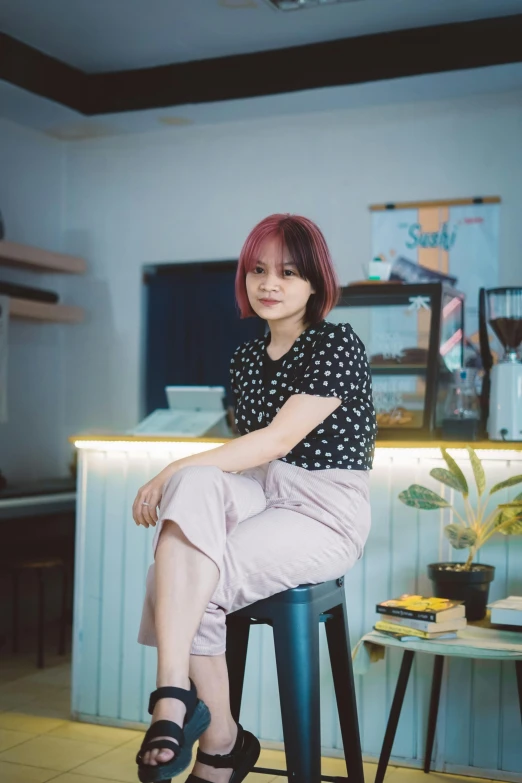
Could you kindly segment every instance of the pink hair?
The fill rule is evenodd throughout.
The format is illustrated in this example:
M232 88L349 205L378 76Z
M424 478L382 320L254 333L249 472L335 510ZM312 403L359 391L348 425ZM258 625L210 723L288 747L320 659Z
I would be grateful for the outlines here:
M235 282L235 294L241 318L248 318L256 315L249 302L246 287L246 275L259 260L259 255L262 244L268 239L275 236L281 240L281 247L286 246L302 278L309 281L316 292L310 296L307 304L305 322L312 324L322 321L339 300L340 294L340 286L324 236L316 224L303 216L286 214L275 214L267 217L255 226L247 237L240 254Z

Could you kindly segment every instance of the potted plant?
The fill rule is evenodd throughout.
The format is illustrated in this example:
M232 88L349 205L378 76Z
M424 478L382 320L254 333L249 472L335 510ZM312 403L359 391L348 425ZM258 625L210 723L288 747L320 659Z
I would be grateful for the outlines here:
M492 510L487 510L492 495L505 488L522 483L522 475L513 476L495 485L485 494L486 478L483 466L472 447L467 446L476 485L476 501L474 505L470 501L468 483L460 467L444 448L440 449L447 468L434 468L429 472L432 477L462 494L464 503L464 514L459 513L449 502L435 492L415 483L399 494L399 499L408 506L424 510L434 510L444 508L453 508L453 513L457 521L445 527L444 532L450 543L456 549L470 549L466 562L449 562L435 563L428 565L428 574L433 584L435 596L465 601L467 620L479 620L485 616L490 584L494 577L494 566L474 563L474 559L479 549L496 533L507 535L522 534L522 492L510 502L497 504Z

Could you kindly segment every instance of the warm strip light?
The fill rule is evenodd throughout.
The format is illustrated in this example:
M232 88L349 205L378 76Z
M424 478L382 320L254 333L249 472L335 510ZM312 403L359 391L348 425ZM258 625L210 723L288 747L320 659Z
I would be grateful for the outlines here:
M142 440L138 442L126 441L82 440L78 439L74 444L76 448L80 449L107 452L167 452L179 455L180 457L207 451L220 446L229 441L206 443L166 441L148 441ZM376 446L375 460L381 462L391 460L397 461L416 461L420 459L441 459L441 449L420 445L402 448L387 448L383 446ZM502 449L477 449L476 452L480 459L490 460L499 459L504 461L515 460L522 461L522 450ZM465 449L448 447L448 451L453 457L468 460L468 454Z
M411 462L415 462L421 459L443 459L439 448L433 448L420 446L413 448L376 448L375 457L375 462L380 463L392 460L398 462L406 461ZM476 453L480 460L498 460L508 461L515 460L522 461L522 451L518 450L496 449L477 449ZM447 450L450 455L456 459L460 459L469 460L468 452L464 449L448 447Z
M128 441L82 440L76 440L74 443L75 447L79 449L100 451L137 452L145 452L156 451L177 453L181 456L185 456L206 451L225 444L220 442L205 443L189 442L163 441L149 441L141 440L137 442Z

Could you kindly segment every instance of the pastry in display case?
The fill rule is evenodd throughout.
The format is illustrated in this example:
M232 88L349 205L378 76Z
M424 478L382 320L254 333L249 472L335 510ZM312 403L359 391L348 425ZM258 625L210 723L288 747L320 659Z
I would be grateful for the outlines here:
M328 314L328 320L335 323L349 322L365 345L372 374L373 396L378 427L378 436L382 439L436 437L446 392L453 378L453 371L461 367L463 362L464 330L464 294L443 283L404 284L400 283L354 284L343 288L339 304Z

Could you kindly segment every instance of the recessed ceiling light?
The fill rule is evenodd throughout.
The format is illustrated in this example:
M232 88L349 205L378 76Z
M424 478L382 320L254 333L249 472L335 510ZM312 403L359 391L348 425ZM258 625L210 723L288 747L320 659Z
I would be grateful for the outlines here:
M80 141L113 136L125 132L116 128L90 121L82 123L74 124L69 124L61 126L48 127L43 131L45 135L64 141Z
M234 10L245 9L247 8L252 9L257 9L257 3L253 0L219 0L219 5L226 8Z
M158 123L171 126L181 126L190 125L194 123L192 119L184 117L176 116L164 116L158 118Z
M361 0L264 0L267 2L273 7L281 11L289 11L302 10L308 8L325 6L349 2L358 2Z

